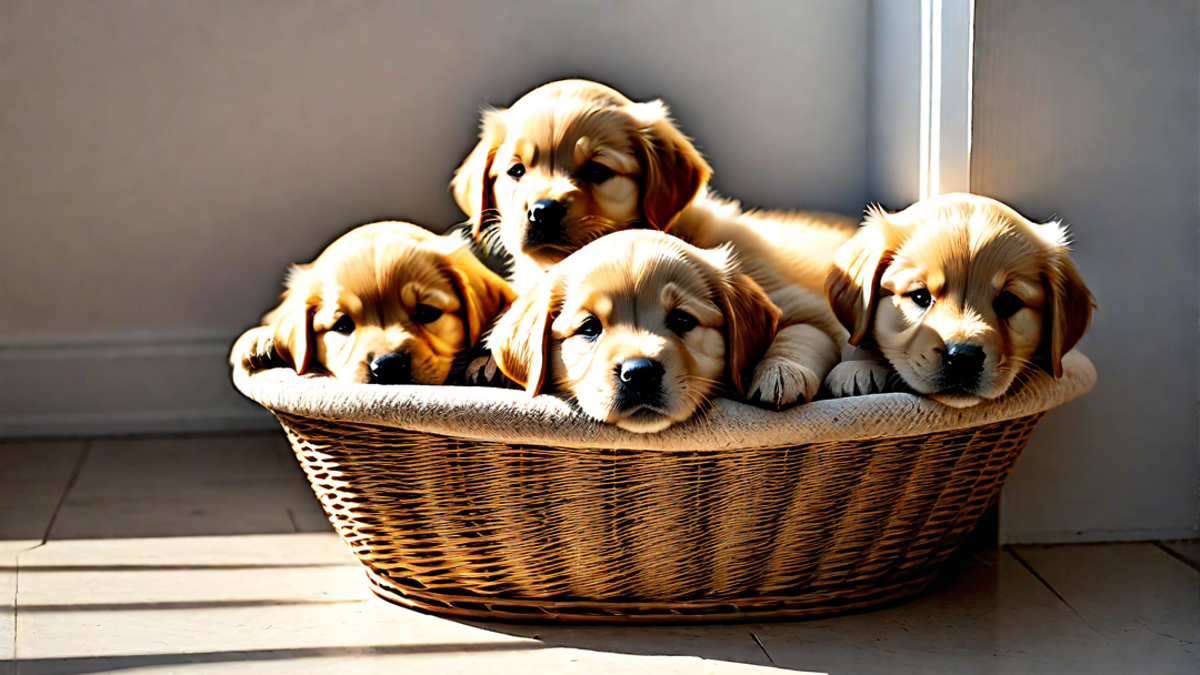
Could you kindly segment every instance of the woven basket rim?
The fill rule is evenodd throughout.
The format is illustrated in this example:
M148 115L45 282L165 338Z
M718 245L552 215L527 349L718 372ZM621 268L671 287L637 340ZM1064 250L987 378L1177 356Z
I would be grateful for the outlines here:
M1057 379L1040 372L1001 398L964 409L949 408L927 398L905 393L884 394L813 402L778 413L726 399L716 399L710 407L689 420L656 434L636 434L594 421L568 403L550 394L530 398L521 391L488 388L408 385L390 386L341 383L328 376L299 375L286 367L251 373L239 367L233 369L233 383L244 395L271 410L319 421L372 425L487 442L581 448L678 451L779 448L811 443L909 436L979 426L1039 413L1081 397L1095 385L1097 375L1088 357L1073 351L1063 358L1063 376Z

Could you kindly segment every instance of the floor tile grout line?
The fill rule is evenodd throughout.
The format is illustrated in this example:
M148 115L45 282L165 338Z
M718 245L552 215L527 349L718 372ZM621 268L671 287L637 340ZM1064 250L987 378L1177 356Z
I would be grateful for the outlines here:
M13 584L12 621L12 642L10 656L10 661L14 675L19 675L20 664L17 659L18 633L18 618L17 607L18 603L17 598L19 591L19 566L17 562L19 559L19 553L14 559Z
M1059 600L1069 609L1078 616L1078 613L1065 598L1065 597L1050 584L1048 580L1010 546L1005 545L1005 550Z
M46 527L40 546L46 544L59 515L69 496L75 486L92 449L93 441L89 439L84 442L83 449L69 477L65 487Z
M1178 561L1200 573L1200 562L1195 561L1166 544L1162 541L1152 541L1154 545Z
M12 661L14 665L14 672L19 675L20 663L18 656L18 640L20 616L19 607L20 584L21 578L21 558L23 554L41 547L46 544L60 511L64 505L75 485L86 461L90 454L92 443L91 438L83 441L83 447L74 465L58 502L45 529L40 542L17 553L13 560L13 573L14 577L13 586L13 614Z
M19 675L20 667L18 656L19 614L18 610L19 606L21 572L20 559L24 553L40 547L45 543L44 539L38 543L17 552L13 559L12 628L12 642L10 663L14 664L13 669L14 675Z
M756 633L752 632L750 634L754 641L759 647L767 658L769 662L772 667L777 667L776 663L774 662L773 658L769 653L765 646Z
M291 507L287 507L286 510L288 516L294 531L294 533L300 533L301 529L294 511Z
M1007 552L1038 581L1047 589L1073 614L1086 626L1098 635L1107 640L1108 638L1101 633L1088 623L1083 617L1066 599L1059 591L1052 586L1048 580L1020 555L1016 551L1011 545L1006 545L1002 548Z

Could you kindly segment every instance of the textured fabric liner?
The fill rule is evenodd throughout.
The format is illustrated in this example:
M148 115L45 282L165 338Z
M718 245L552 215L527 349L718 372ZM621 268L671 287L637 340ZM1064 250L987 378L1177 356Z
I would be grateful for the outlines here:
M1057 380L1041 372L1000 399L964 409L949 408L930 399L909 394L886 394L813 402L778 413L725 399L717 399L709 409L658 434L636 434L593 421L567 402L546 394L531 399L519 391L479 387L391 386L340 383L328 376L299 376L289 369L273 369L252 374L235 367L232 381L243 394L272 410L322 420L368 424L481 441L552 446L676 451L780 447L819 442L908 436L978 426L1042 412L1086 394L1097 381L1094 366L1086 356L1074 351L1063 357L1063 378Z

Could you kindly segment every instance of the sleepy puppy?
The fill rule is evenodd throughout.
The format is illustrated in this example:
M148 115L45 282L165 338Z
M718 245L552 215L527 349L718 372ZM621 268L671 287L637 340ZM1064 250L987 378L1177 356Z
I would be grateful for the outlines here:
M280 305L266 315L261 326L246 332L233 347L231 363L253 369L281 365L291 366L298 373L325 372L345 382L389 384L443 384L456 354L476 343L490 322L515 299L509 285L474 258L462 237L435 235L417 226L400 222L381 222L357 227L335 241L310 264L292 266Z
M487 341L502 372L534 395L542 391L566 394L593 418L635 433L655 433L690 417L719 390L745 396L755 366L775 336L779 313L759 286L740 271L729 249L702 250L669 235L651 231L629 231L609 235L585 246L553 267L500 319Z
M846 334L825 300L824 283L837 247L852 235L856 221L842 216L809 212L750 212L706 192L710 168L691 141L674 125L663 102L636 103L609 87L582 80L564 80L536 88L507 109L484 113L480 142L458 170L452 183L455 199L470 218L476 234L495 231L513 259L511 279L519 294L536 285L543 273L585 245L609 233L637 228L666 231L702 249L732 244L744 270L782 312L779 336L750 380L749 401L779 409L815 397L826 374L839 361Z
M479 143L458 169L451 185L456 201L470 219L476 235L486 226L498 222L500 239L513 259L512 281L519 294L538 281L539 274L588 243L608 233L633 228L665 229L696 195L711 173L707 164L687 138L672 124L662 103L637 104L611 88L586 80L566 80L547 84L524 95L508 109L485 111Z
M920 202L897 214L871 209L860 231L838 251L827 285L828 299L859 349L851 359L835 367L825 384L833 396L865 394L908 388L952 407L966 407L1001 396L1032 365L1058 377L1062 374L1061 357L1079 341L1090 321L1094 300L1069 256L1066 231L1058 221L1035 225L1001 202L977 195L949 194Z

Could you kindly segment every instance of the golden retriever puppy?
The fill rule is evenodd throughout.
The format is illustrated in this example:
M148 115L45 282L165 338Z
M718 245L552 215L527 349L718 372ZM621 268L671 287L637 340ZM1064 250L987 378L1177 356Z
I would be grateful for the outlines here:
M488 111L483 116L481 140L456 173L452 186L458 204L468 214L477 234L495 227L512 260L512 281L519 294L535 285L546 270L602 235L634 228L666 231L704 249L731 243L746 273L758 283L782 312L781 332L750 382L750 401L778 409L815 396L826 374L838 361L847 335L830 310L823 291L834 252L854 231L855 220L834 214L746 212L735 202L722 200L706 192L710 168L690 140L674 125L663 102L637 103L608 87L581 79L550 83L525 95L508 109Z
M500 239L513 258L513 282L519 294L538 280L540 273L596 238L614 231L646 227L663 230L696 195L710 174L709 166L683 134L672 124L662 103L637 104L611 88L586 80L565 80L544 85L526 94L508 109L484 112L480 142L459 168L451 184L455 199L468 216L476 234L490 221L499 221Z
M831 304L859 349L851 359L836 366L825 385L837 397L909 388L951 407L966 407L1003 395L1031 364L1059 377L1062 372L1061 357L1079 341L1090 321L1094 300L1069 256L1066 231L1058 221L1035 225L1001 202L970 194L948 194L918 203L896 214L871 209L860 231L839 250L826 287Z
M292 266L280 305L266 315L262 326L249 330L234 345L231 362L253 369L277 365L293 366L297 373L325 372L345 382L389 384L443 384L456 354L476 343L491 321L515 299L507 283L477 261L462 237L436 235L417 226L400 222L382 222L357 227L335 241L310 264Z
M533 395L542 391L566 394L594 419L637 433L654 433L689 418L719 390L745 396L754 367L773 340L780 314L760 287L740 271L729 248L702 250L669 235L649 230L615 233L588 244L550 269L499 321L487 341L502 372Z

